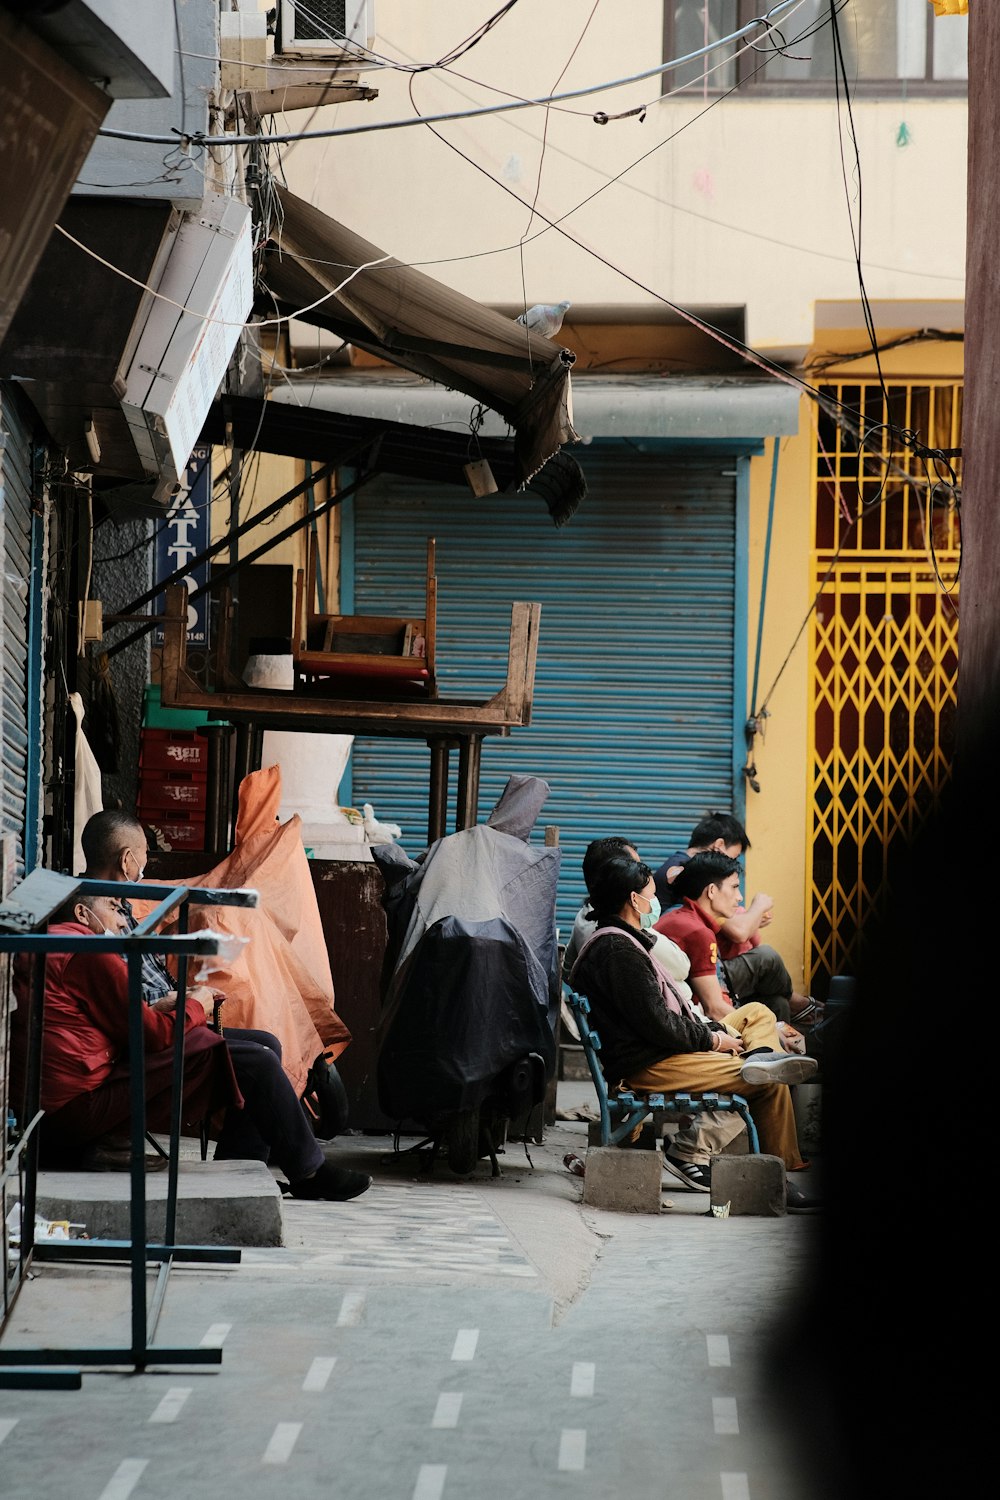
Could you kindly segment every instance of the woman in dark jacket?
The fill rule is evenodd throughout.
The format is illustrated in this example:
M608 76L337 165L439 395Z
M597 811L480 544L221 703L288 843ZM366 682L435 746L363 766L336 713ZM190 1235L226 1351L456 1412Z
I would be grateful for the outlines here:
M571 976L572 987L589 998L594 1024L602 1039L601 1058L610 1087L623 1086L646 1092L740 1093L750 1105L763 1152L780 1156L791 1171L802 1166L788 1084L803 1081L817 1070L814 1060L783 1052L773 1012L755 1002L739 1009L725 1024L701 1021L651 954L655 941L648 932L660 913L651 869L624 854L607 859L593 877L590 895L597 928L579 954Z

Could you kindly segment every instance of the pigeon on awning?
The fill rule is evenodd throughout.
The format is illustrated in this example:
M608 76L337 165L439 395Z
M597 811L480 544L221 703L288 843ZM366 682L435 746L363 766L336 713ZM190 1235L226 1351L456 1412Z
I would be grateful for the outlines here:
M542 336L551 338L560 330L566 312L572 304L569 300L556 303L535 304L524 313L518 316L516 321Z

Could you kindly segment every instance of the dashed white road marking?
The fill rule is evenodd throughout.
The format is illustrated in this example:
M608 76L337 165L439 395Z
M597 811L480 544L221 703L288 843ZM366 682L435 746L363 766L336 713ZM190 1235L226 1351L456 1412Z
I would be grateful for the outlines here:
M708 1363L712 1367L730 1367L731 1361L728 1336L722 1335L706 1335Z
M460 1329L457 1334L451 1357L453 1361L471 1361L475 1356L479 1335L479 1329Z
M586 1446L586 1429L563 1429L561 1433L558 1460L558 1468L562 1471L581 1471L585 1468Z
M231 1329L232 1325L228 1323L218 1323L210 1326L200 1342L202 1347L221 1347Z
M594 1363L584 1362L574 1362L572 1369L570 1393L572 1397L591 1397L594 1393L596 1367Z
M447 1465L424 1465L420 1468L413 1495L413 1500L441 1500L447 1472Z
M302 1384L302 1391L319 1392L325 1389L336 1362L336 1357L318 1357L313 1360Z
M10 1418L6 1419L0 1419L0 1442L1 1444L17 1424L19 1418Z
M121 1462L100 1496L98 1500L128 1500L148 1464L147 1459L126 1459Z
M714 1433L721 1435L739 1435L739 1426L736 1399L729 1397L713 1397L712 1404Z
M435 1428L457 1428L463 1397L462 1393L452 1392L444 1392L439 1395L431 1425Z
M358 1326L362 1321L366 1304L366 1292L347 1292L343 1298L337 1321L337 1326Z
M749 1500L750 1493L747 1473L728 1473L724 1472L720 1474L722 1494L722 1500Z
M287 1462L303 1427L302 1423L283 1422L277 1424L263 1455L263 1463L280 1464Z
M191 1394L193 1388L170 1388L152 1413L149 1419L150 1423L169 1423L175 1421L188 1398Z

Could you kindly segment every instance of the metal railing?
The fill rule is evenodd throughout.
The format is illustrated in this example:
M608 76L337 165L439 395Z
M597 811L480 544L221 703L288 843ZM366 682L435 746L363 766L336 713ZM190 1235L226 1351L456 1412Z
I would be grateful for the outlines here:
M131 1342L123 1347L0 1348L0 1388L35 1386L80 1387L80 1370L39 1368L57 1366L128 1366L140 1373L150 1365L221 1364L221 1348L160 1347L152 1343L174 1261L239 1263L241 1251L226 1247L176 1243L179 1148L182 1118L185 1020L189 958L216 955L245 940L208 930L188 931L189 905L256 907L257 891L83 880L38 869L27 877L0 907L0 954L26 955L30 962L24 1092L19 1115L26 1123L0 1174L0 1214L6 1226L10 1184L18 1182L21 1221L19 1255L9 1264L4 1231L3 1305L0 1315L1 1334L33 1262L78 1260L127 1261L130 1267ZM85 953L114 953L124 958L128 972L128 1027L130 1067L130 1238L35 1242L41 1084L46 958L49 954ZM148 1238L145 1169L146 1114L144 1058L142 959L145 954L176 958L178 975L164 1232L161 1241ZM129 935L99 936L45 932L52 915L76 896L113 896L158 903ZM148 1264L158 1264L157 1281L149 1304L145 1293ZM177 933L166 936L156 931L162 922L176 916Z

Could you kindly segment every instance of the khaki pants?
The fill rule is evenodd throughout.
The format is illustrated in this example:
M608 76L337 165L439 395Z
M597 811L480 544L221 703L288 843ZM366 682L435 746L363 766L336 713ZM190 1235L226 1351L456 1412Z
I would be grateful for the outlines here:
M715 1052L695 1052L664 1058L626 1079L628 1086L643 1092L737 1093L746 1098L759 1135L762 1153L780 1156L788 1169L799 1169L803 1164L798 1145L792 1101L788 1084L748 1084L741 1078L742 1058ZM732 1013L726 1023L727 1032L742 1038L747 1051L762 1047L782 1053L774 1015L765 1005L752 1002Z

